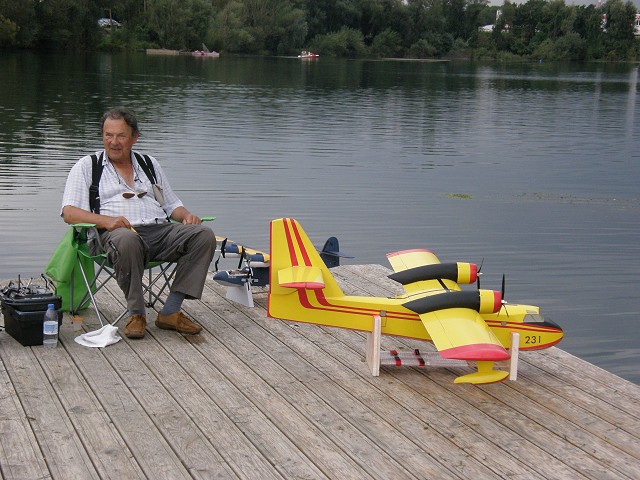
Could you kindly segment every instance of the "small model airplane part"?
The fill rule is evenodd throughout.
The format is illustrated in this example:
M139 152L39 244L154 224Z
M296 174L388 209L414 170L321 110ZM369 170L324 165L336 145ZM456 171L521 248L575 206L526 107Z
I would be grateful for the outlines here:
M382 297L346 296L297 221L289 217L271 221L271 257L268 305L268 315L274 318L372 332L372 317L382 316L381 334L401 336L432 341L443 358L477 362L477 372L457 378L455 382L481 384L503 381L509 373L494 369L494 363L508 359L512 331L519 334L518 349L523 351L547 348L560 342L564 334L560 326L542 317L537 306L509 304L508 317L505 311L501 292L486 290L462 291L458 283L473 283L477 276L477 266L468 263L442 264L433 252L422 249L408 250L387 254L395 273L390 276L402 284L406 293L392 298Z
M334 237L330 237L325 243L320 253L320 256L328 268L332 268L340 265L340 258L354 258L354 257L340 251L338 238Z
M251 288L267 286L269 281L269 275L270 255L264 252L244 246L223 237L215 237L220 247L220 255L215 263L216 270L213 276L213 280L227 287L226 298L235 302L251 308L254 306L253 297ZM330 237L325 243L320 255L324 263L329 269L340 265L340 258L354 258L340 251L338 238ZM234 270L218 270L219 258L239 258L238 267ZM293 286L296 282L305 281L297 277L291 276L290 280Z

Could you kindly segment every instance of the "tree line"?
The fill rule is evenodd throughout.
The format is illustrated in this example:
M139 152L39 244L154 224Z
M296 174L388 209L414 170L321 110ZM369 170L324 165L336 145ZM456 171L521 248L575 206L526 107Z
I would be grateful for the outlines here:
M295 55L303 49L315 51L323 56L420 58L449 57L495 58L499 59L524 58L571 61L600 59L609 60L640 60L640 41L633 35L636 9L632 1L608 0L601 6L567 5L564 0L529 0L525 3L512 3L508 0L500 7L489 5L488 0L0 0L0 48L75 50L110 50L160 48L183 50L200 49L203 43L214 50L230 53L273 55ZM98 27L98 18L111 18L122 26Z

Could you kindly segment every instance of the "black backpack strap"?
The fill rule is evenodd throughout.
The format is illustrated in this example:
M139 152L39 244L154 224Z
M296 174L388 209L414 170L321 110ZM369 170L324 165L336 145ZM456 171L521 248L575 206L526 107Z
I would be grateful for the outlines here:
M103 169L103 153L101 153L99 157L94 154L91 155L92 163L92 183L89 189L89 201L90 211L93 213L100 214L100 207L99 184Z
M143 170L150 181L152 185L156 185L157 181L153 164L151 160L148 155L142 155L137 152L133 152L140 166Z

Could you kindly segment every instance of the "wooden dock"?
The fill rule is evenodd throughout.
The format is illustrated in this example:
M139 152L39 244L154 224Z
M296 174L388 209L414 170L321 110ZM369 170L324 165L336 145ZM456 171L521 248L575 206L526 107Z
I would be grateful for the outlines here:
M24 347L4 332L0 333L0 476L5 479L246 479L616 479L640 479L640 387L555 348L540 352L521 352L517 381L483 386L452 384L461 369L402 367L381 367L380 377L373 377L364 361L365 333L281 321L266 317L266 292L256 293L256 308L246 309L224 299L224 288L208 280L202 301L185 302L185 311L205 326L202 334L190 337L155 328L153 312L144 340L126 339L100 350L77 345L66 315L58 348ZM337 267L333 270L347 294L395 294L396 285L385 277L390 271L379 265ZM117 288L102 296L103 310L114 319L122 308L122 297ZM423 342L383 337L382 348L430 348ZM84 330L99 328L95 315L86 311Z

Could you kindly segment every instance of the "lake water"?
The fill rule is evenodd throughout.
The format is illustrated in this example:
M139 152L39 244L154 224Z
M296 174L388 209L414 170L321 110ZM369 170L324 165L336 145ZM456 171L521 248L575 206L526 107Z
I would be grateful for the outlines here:
M78 157L101 148L99 117L110 106L126 103L138 112L142 133L137 148L158 157L186 205L197 214L217 216L214 232L254 247L268 249L268 220L287 215L298 219L319 247L330 234L340 238L342 250L357 257L347 262L386 264L386 252L421 247L433 249L443 261L483 261L483 288L499 288L503 272L507 278L506 299L540 306L544 314L564 327L567 335L559 347L636 383L640 383L640 289L636 276L640 270L640 121L638 113L638 65L541 65L487 66L464 63L320 60L303 62L296 58L222 57L218 59L146 56L142 54L90 55L0 54L0 279L39 275L67 227L58 216L66 174Z

